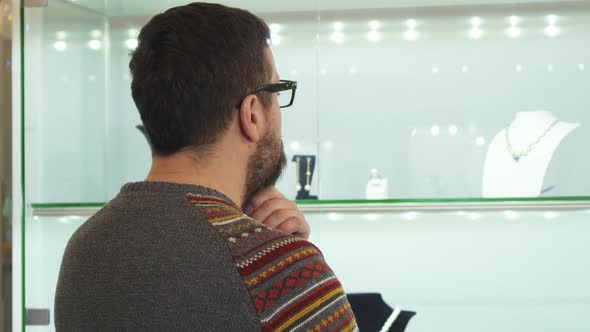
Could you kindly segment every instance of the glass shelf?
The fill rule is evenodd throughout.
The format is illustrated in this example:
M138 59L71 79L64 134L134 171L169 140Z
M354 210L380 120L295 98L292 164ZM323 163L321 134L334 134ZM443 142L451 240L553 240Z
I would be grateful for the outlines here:
M590 316L586 315L590 304L590 268L586 263L590 245L586 235L590 233L590 211L554 211L538 210L507 213L500 211L476 212L471 211L437 212L372 212L340 213L331 211L306 213L312 230L310 240L319 247L349 293L364 292L379 292L390 305L401 304L404 309L418 312L408 328L410 332L433 331L560 331L571 332L584 331L590 329ZM53 300L61 258L69 237L89 217L82 215L44 216L27 217L26 261L27 307L48 308L53 314ZM50 325L39 329L54 330Z

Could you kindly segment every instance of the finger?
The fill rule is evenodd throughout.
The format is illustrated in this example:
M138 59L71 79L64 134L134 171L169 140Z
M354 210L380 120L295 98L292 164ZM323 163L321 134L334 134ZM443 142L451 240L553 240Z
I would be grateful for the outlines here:
M273 186L266 188L259 192L255 194L247 204L245 209L247 214L251 213L259 208L267 201L273 199L287 199Z
M290 234L301 237L307 240L309 237L309 226L306 221L296 217L297 218L291 218L284 222L279 225L276 229L284 232Z
M276 211L285 209L290 210L296 209L296 203L283 199L272 199L265 202L256 210L251 213L251 218L263 222Z
M282 209L273 212L270 216L261 222L266 225L276 229L279 225L288 220L294 218L301 217L299 211L291 209Z

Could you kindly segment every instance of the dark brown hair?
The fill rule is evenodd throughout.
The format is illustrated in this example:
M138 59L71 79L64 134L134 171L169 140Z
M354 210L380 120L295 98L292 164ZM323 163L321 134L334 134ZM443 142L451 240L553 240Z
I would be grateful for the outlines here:
M208 3L193 3L185 6L176 7L154 17L142 29L138 39L138 46L133 53L129 67L133 78L131 86L132 95L152 146L152 152L157 155L169 155L187 147L199 148L214 143L229 124L231 116L240 100L257 86L269 83L272 74L271 67L264 54L270 37L269 28L260 18L244 10Z

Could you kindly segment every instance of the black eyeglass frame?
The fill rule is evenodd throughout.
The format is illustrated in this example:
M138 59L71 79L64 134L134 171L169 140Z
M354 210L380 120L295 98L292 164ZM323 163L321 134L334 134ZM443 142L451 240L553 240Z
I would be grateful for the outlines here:
M292 90L291 98L289 104L284 106L280 106L280 108L286 108L292 106L294 101L297 88L297 82L288 80L280 80L279 83L268 84L257 87L248 95L255 94L262 92L268 92L275 93L283 91ZM238 107L239 108L241 104L241 101Z

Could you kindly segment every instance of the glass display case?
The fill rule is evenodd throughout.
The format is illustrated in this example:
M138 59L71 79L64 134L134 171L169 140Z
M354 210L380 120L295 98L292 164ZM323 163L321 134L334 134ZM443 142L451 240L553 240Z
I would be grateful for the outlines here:
M283 139L289 164L277 188L294 200L299 189L309 186L308 194L318 199L298 201L312 225L312 239L321 249L349 292L379 291L391 305L398 303L419 313L408 328L409 332L440 330L467 331L577 331L590 328L585 311L590 308L589 270L584 254L590 245L584 240L590 216L590 156L584 148L590 135L590 100L586 91L590 81L590 1L431 0L367 1L305 0L276 2L231 0L217 2L250 10L267 21L272 32L272 48L281 78L299 81L295 104L283 112ZM92 213L117 194L123 183L143 180L149 168L151 156L130 91L129 56L136 46L140 29L154 14L187 2L177 0L52 0L22 2L24 181L24 308L53 311L53 295L62 254L69 237ZM301 162L311 163L312 178L301 177ZM32 330L53 330L51 318L49 324L28 327Z
M260 1L223 3L244 7L263 17L272 27L273 50L281 77L299 81L296 104L284 112L284 141L289 158L300 154L317 156L310 191L321 200L366 199L370 176L377 171L387 184L378 189L379 198L455 198L589 196L586 171L590 158L581 148L590 133L584 124L590 119L586 88L590 82L590 70L586 68L590 53L587 37L590 32L590 1L441 1L366 1L362 6L352 2L308 0L270 5ZM141 123L130 94L129 55L136 45L138 32L152 15L182 2L108 1L77 0L72 2L52 0L47 7L26 9L25 57L27 158L30 199L34 202L104 202L114 195L125 182L142 179L149 167L149 147L136 126ZM290 197L295 197L297 184L308 179L296 179L296 164L291 162L278 187Z

